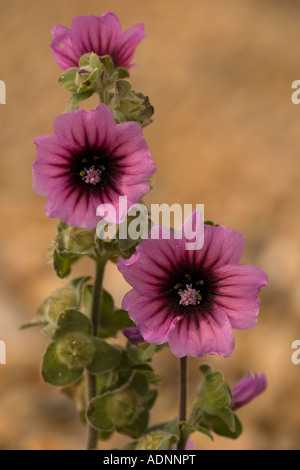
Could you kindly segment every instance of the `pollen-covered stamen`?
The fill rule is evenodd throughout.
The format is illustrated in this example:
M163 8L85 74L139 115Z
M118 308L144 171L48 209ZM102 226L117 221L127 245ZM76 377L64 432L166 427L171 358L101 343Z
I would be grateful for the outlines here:
M179 302L180 305L188 306L191 305L196 305L200 303L200 300L202 300L202 295L201 297L200 291L198 291L192 287L192 284L187 284L185 289L184 290L180 289L178 292L181 298Z
M99 183L101 181L101 177L102 171L99 169L95 169L94 165L88 169L84 168L84 171L79 174L82 176L82 180L86 183L95 185Z

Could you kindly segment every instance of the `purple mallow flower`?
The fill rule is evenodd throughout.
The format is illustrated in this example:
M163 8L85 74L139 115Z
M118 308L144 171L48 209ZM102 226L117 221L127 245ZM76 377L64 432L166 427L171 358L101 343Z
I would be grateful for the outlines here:
M267 381L266 376L264 373L260 375L254 374L250 374L242 379L233 387L231 391L232 395L232 409L235 410L243 406L253 400L257 396L261 394L267 387Z
M81 109L58 116L54 122L54 134L38 136L34 141L37 147L37 158L33 165L33 189L38 193L47 197L46 208L46 215L51 218L57 218L73 226L83 227L90 231L95 228L101 217L96 215L96 210L99 205L110 204L116 211L117 223L124 214L118 214L120 196L127 196L127 210L149 191L149 186L146 180L155 173L156 167L144 138L142 128L135 122L116 124L112 113L106 105L100 104L95 110L85 111Z
M115 67L121 66L128 69L132 66L131 62L136 47L145 36L144 31L144 25L140 23L123 32L118 18L110 11L99 17L95 15L74 17L70 29L65 26L59 25L54 26L52 30L53 40L51 44L51 48L55 59L59 66L64 70L73 67L78 67L79 58L86 53L93 52L100 56L106 55L110 55L114 63Z
M145 341L143 337L140 332L140 330L136 327L128 327L122 329L122 332L127 339L133 344L139 344Z
M145 341L154 344L168 343L173 354L178 357L195 356L201 357L207 354L219 354L224 357L230 356L234 348L234 337L232 329L250 329L256 325L260 302L257 296L261 287L267 285L267 275L258 267L239 263L244 247L244 236L224 226L204 225L204 246L197 250L186 250L187 241L191 240L195 221L199 215L199 211L194 211L179 230L184 236L180 239L170 230L166 239L167 228L162 229L164 238L157 239L157 227L151 231L149 238L137 246L136 253L129 259L119 259L118 267L125 279L133 288L124 297L122 307L128 311L130 317L135 323Z

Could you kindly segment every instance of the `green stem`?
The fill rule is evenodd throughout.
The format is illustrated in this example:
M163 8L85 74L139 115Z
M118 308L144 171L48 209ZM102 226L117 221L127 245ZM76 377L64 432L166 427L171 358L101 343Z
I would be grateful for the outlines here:
M100 319L100 310L102 294L102 288L105 266L108 259L104 258L96 261L96 268L94 285L93 294L93 298L91 314L92 332L93 336L98 336L99 325ZM86 372L87 401L87 404L94 398L97 396L97 389L96 376L87 371ZM97 449L98 437L98 431L89 424L87 424L87 437L86 450L93 450Z
M108 93L106 89L101 86L100 85L98 92L100 100L101 103L108 104Z
M179 379L180 377L179 388L179 422L186 421L186 412L187 390L187 357L180 358L180 372ZM184 432L184 425L180 425L180 434L178 443L177 448L179 450L184 450L185 448L187 438Z

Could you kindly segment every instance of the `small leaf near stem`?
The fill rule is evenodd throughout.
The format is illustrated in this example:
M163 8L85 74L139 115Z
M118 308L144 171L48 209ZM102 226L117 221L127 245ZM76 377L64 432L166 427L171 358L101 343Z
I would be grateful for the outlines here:
M93 300L91 314L92 332L93 336L97 336L99 327L100 315L100 309L102 293L102 287L105 267L107 260L105 257L99 259L96 263L96 268L94 285L93 294ZM87 401L87 407L91 400L97 396L97 391L96 376L90 372L86 370ZM86 450L93 450L97 449L98 435L98 431L93 427L89 424L87 424L87 437Z
M187 356L180 358L179 375L179 422L186 422L186 412L187 390ZM178 443L177 450L184 450L185 448L187 437L186 433L184 431L184 424L180 424L180 434Z

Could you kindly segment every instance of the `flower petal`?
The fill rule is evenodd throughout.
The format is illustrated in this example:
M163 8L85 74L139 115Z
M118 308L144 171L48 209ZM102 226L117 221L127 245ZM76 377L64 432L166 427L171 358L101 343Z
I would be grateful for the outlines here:
M57 183L59 181L66 178L67 170L70 164L72 157L72 151L76 150L76 145L66 145L65 141L58 136L52 135L42 135L33 140L37 147L37 160L32 164L33 174L33 189L39 194L47 196Z
M234 337L230 323L225 313L220 308L215 308L213 314L208 314L201 318L200 313L197 319L194 315L185 315L183 319L177 324L173 332L169 341L170 348L173 354L178 357L190 356L197 357L202 357L208 354L219 354L223 357L229 357L233 351L235 343Z
M264 373L260 375L254 374L250 374L247 376L242 378L231 390L233 399L232 409L235 410L243 406L253 400L257 396L261 394L267 387L267 381L266 376Z
M148 151L148 146L145 140L144 136L143 131L139 124L135 122L125 122L117 125L116 134L116 148L115 148L112 156L115 158L119 158L129 154L134 154L139 151L145 152Z
M105 152L110 153L115 145L115 133L116 125L112 113L108 107L103 104L99 104L96 109L88 111L81 109L76 110L70 113L62 114L56 117L53 127L55 135L59 135L72 142L76 142L79 147L83 149L97 149L101 148L101 152Z
M122 332L129 341L133 344L139 344L145 341L140 331L137 327L128 327L122 329Z
M122 66L126 68L130 68L130 62L137 46L141 41L145 37L144 24L140 23L130 28L126 31L117 39L115 43L111 54L114 62L116 66Z
M214 303L218 304L226 313L233 328L240 329L249 329L254 327L257 322L257 317L259 310L260 301L257 296L261 288L267 284L268 278L265 272L256 266L252 265L241 264L239 265L228 265L219 267L213 270L213 275L216 280L214 288Z
M203 271L208 272L215 267L227 264L234 264L238 263L242 255L244 248L244 237L242 233L232 230L225 226L218 226L204 225L204 244L202 248L198 250L186 250L185 252L181 250L189 264L196 266L200 266ZM189 234L192 230L191 226L192 222L195 217L195 211L183 224L184 227L183 232ZM183 239L184 244L190 237Z
M164 299L152 299L149 302L149 298L141 295L133 289L124 296L122 303L122 308L128 311L129 316L136 324L139 329L144 340L152 344L162 344L168 341L177 323L181 320L182 316L175 316L169 307L168 300Z
M133 204L137 202L149 191L149 185L144 181L153 175L156 170L156 166L148 149L141 127L137 123L131 122L118 124L116 127L116 146L111 156L118 171L115 178L117 182L120 193L127 196ZM143 183L136 194L132 194L132 190L127 186L134 185L136 189L138 183Z
M154 298L162 293L162 287L164 287L168 281L168 274L170 274L174 268L172 263L173 253L172 248L169 244L169 240L161 240L158 245L157 240L147 239L137 246L135 254L128 260L121 258L118 263L118 268L127 282L141 294L148 297ZM151 304L152 298L151 301L147 300Z
M60 25L55 25L52 29L53 40L50 46L54 57L59 66L64 70L69 68L78 66L78 54L75 54L72 43L71 38L71 34L70 29L64 26Z
M96 216L96 212L93 204L87 194L70 185L64 184L57 184L52 190L48 197L45 208L47 217L52 218L57 218L67 223L69 226L82 227L89 231L95 228L100 218Z
M85 16L81 15L74 17L71 26L71 36L74 49L80 58L84 53L93 52L101 56L108 54L110 54L112 48L115 42L121 34L122 32L120 23L117 17L111 12L108 12L101 17L95 15Z

